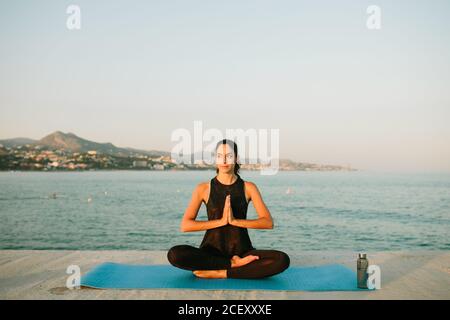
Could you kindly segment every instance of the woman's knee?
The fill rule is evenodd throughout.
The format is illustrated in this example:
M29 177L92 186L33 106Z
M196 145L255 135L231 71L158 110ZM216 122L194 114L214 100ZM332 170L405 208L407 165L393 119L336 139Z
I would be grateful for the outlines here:
M277 265L279 270L281 270L278 272L281 272L288 268L290 265L290 259L289 255L282 251L275 250L276 256L275 262Z
M187 250L189 250L189 246L187 245L177 245L170 248L167 253L167 258L170 263L175 266L182 266L186 256Z

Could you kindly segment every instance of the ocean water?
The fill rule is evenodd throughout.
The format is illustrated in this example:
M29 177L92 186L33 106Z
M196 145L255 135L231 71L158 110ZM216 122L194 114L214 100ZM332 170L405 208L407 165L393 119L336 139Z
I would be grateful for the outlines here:
M215 171L163 172L149 171L91 171L87 172L0 172L0 249L65 249L88 250L106 249L123 250L167 250L172 246L179 244L199 245L205 232L179 232L179 224L195 187L199 182L208 181L215 176ZM289 252L300 252L306 250L342 250L365 251L396 250L450 250L450 174L384 174L359 171L355 172L281 172L273 176L262 176L258 172L242 171L241 178L256 183L275 222L275 228L268 230L248 229L253 245L259 249L277 249ZM203 203L196 219L207 220L206 210ZM258 217L251 201L248 213L249 220Z

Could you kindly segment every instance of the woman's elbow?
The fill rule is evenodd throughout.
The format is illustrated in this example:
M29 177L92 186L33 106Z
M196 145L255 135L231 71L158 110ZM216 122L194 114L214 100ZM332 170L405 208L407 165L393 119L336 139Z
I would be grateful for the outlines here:
M267 225L267 229L272 229L274 228L274 224L272 219L269 219Z
M183 232L188 232L192 231L192 230L191 226L192 228L191 221L193 220L183 220L180 225L180 231Z
M187 232L188 230L186 225L184 222L180 224L180 229L179 227L180 232Z

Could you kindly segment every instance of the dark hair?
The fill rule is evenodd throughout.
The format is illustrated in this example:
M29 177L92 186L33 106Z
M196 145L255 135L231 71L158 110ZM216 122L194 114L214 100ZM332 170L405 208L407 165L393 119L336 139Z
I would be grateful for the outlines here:
M218 147L222 145L227 144L232 148L233 148L236 160L234 168L234 173L237 174L238 174L240 169L240 165L237 163L238 149L237 145L234 141L227 139L223 139L218 142L215 149L217 153L217 151ZM218 167L217 169L216 167L216 173L220 172L219 171Z

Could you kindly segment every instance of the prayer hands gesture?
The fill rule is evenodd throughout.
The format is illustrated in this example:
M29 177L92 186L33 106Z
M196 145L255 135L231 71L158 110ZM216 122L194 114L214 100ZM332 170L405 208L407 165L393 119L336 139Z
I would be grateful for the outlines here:
M223 211L222 219L221 219L225 226L227 224L233 225L233 224L235 221L231 205L231 196L229 195L228 194L225 200L225 203Z

